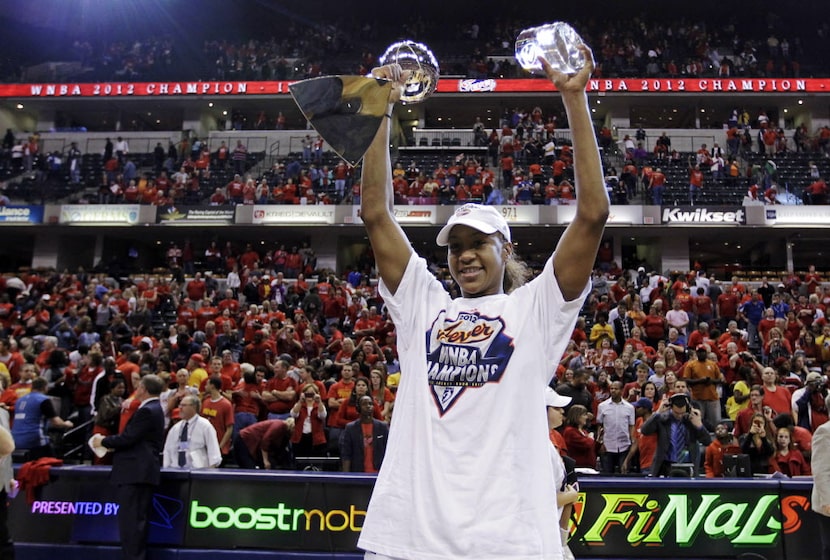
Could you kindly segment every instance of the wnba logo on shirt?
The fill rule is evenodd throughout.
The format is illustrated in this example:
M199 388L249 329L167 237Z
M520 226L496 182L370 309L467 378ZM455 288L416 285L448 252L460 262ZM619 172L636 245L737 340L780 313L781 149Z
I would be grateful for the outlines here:
M445 312L441 312L432 327L427 333L427 361L428 381L432 388L434 400L442 415L448 411L466 389L481 387L486 383L499 381L513 352L512 338L504 334L504 324L502 318L492 318L469 312L460 313L456 318L448 318Z

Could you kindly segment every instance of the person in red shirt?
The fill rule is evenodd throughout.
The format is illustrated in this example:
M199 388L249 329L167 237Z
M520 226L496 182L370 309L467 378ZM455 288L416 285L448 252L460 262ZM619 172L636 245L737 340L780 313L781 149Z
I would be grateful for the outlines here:
M739 296L734 292L728 289L718 296L716 303L716 307L717 315L719 320L720 328L725 331L729 322L735 320L737 316L739 300Z
M690 168L689 175L689 190L690 204L694 205L699 198L703 188L703 173L700 168L700 165L695 164L694 166Z
M696 287L696 295L693 299L693 306L692 311L697 321L710 322L714 316L713 303L710 297L705 294L705 289L702 287Z
M226 196L221 188L216 188L214 192L211 196L208 203L212 206L218 206L226 204L227 200Z
M655 452L657 447L658 439L657 434L653 434L645 435L641 433L640 428L653 414L654 404L652 400L646 397L642 397L633 403L635 410L635 420L634 431L635 435L628 453L621 467L621 473L627 473L632 472L632 462L634 457L638 457L639 472L643 475L650 475Z
M501 160L501 165L503 181L503 187L506 188L512 186L513 180L514 160L511 154L505 153ZM460 185L458 185L456 190L458 197L458 192Z
M201 381L199 387L199 392L203 397L209 393L208 382L213 378L219 379L220 383L220 389L223 395L230 398L232 390L234 386L234 382L231 377L223 373L223 359L219 356L215 356L210 360L208 377Z
M647 187L651 190L652 200L654 205L662 205L663 201L663 193L665 189L666 177L660 168L658 168L652 173Z
M271 356L275 355L275 350L271 342L265 338L265 334L261 328L253 333L253 340L243 349L242 361L257 366L263 366L269 369L271 368Z
M340 380L331 385L328 390L327 398L327 402L329 413L328 424L330 428L335 425L337 412L341 406L351 395L354 385L354 374L360 371L360 365L356 363L346 363L341 366ZM335 438L331 433L329 439L330 441Z
M252 244L248 243L246 246L245 252L239 257L239 262L245 269L252 270L260 263L260 256L257 251L254 250Z
M217 308L220 312L224 312L227 308L231 317L235 316L239 311L240 305L238 300L234 298L233 291L232 289L226 289L224 298L217 303Z
M218 309L212 305L212 300L206 297L196 311L196 330L205 332L207 324L217 318L218 313ZM214 344L215 342L215 333L214 331ZM215 325L214 322L213 326L215 332Z
M233 406L229 399L224 396L222 390L223 379L212 377L207 380L206 389L206 395L203 400L200 414L207 419L215 429L221 453L224 459L229 455L232 436L234 429L234 419Z
M303 257L298 251L297 246L292 246L291 250L286 257L285 277L290 278L297 278L302 271L303 263Z
M127 186L124 190L123 197L124 195L124 202L129 203L134 203L138 201L139 197L139 191L137 186L135 180L131 180Z
M288 417L297 399L297 395L298 389L296 380L288 375L289 362L279 359L273 363L274 376L267 383L262 394L262 399L268 410L268 419L284 419Z
M232 399L235 409L235 431L239 432L245 427L257 422L263 415L265 409L261 394L262 388L258 382L254 367L249 364L244 364L242 376L242 380L237 384L232 393Z
M200 302L205 298L207 287L200 272L196 272L193 280L187 283L185 291L186 291L188 298L195 302Z
M726 425L719 422L715 428L715 438L712 443L707 446L705 453L704 465L706 478L720 478L724 477L723 456L729 454L740 454L741 450L740 445L736 437L731 433Z
M565 420L565 428L562 435L570 457L576 462L576 467L591 468L596 468L596 452L597 446L592 433L587 430L588 412L586 407L575 403L568 410Z
M225 190L232 204L238 205L243 203L243 198L244 184L240 175L235 175L232 181L226 186Z
M238 384L242 375L242 372L240 364L234 361L232 350L223 350L221 353L222 366L221 367L221 375L224 377L228 377L233 381L234 386Z
M190 332L195 331L196 321L196 314L192 306L191 300L188 298L184 298L177 309L177 325L183 325L187 327Z
M559 189L559 194L560 200L562 204L568 204L572 203L575 199L575 195L574 188L568 180L564 180L558 185Z

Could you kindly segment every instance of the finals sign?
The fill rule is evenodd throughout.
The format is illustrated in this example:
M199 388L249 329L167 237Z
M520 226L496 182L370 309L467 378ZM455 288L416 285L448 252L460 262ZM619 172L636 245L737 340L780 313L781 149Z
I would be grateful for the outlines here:
M679 488L673 484L677 479L655 480L653 488L640 491L623 490L620 486L601 492L592 492L582 495L574 507L579 527L572 527L573 536L569 545L577 557L590 557L598 554L607 556L609 550L628 551L624 556L641 558L736 557L736 551L757 553L769 558L780 558L785 535L794 534L802 528L802 518L809 515L810 506L807 497L799 494L782 495L774 484L764 487L733 488L699 492L701 485L688 488Z

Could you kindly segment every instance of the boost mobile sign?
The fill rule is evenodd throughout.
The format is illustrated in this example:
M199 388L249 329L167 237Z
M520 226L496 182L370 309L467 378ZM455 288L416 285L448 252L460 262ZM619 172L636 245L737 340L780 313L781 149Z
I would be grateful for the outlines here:
M715 224L734 225L746 223L746 215L743 208L720 208L712 209L705 207L667 207L662 209L662 222L665 224L695 224L710 225Z

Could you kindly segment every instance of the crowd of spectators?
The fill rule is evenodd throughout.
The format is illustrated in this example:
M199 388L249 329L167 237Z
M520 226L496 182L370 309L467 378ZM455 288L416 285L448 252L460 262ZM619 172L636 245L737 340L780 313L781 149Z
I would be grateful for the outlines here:
M38 135L18 139L9 129L3 140L0 169L6 176L35 171L39 182L62 185L77 193L84 187L97 187L97 193L85 202L151 204L161 206L179 205L294 204L360 204L360 171L324 149L322 137L308 133L302 141L302 151L276 161L269 170L252 172L247 148L241 139L232 147L223 142L212 147L204 140L194 137L166 146L158 143L151 154L130 154L128 143L120 137L107 140L99 169L93 174L82 164L84 156L73 142L65 152L40 153ZM805 205L827 203L827 157L830 150L830 127L824 126L812 133L802 124L790 139L762 113L755 118L738 108L727 118L723 146L703 144L696 152L681 153L671 147L671 138L665 132L655 141L653 150L645 150L646 135L642 129L615 142L611 130L604 127L597 133L607 161L618 153L624 161L620 169L606 163L605 179L609 195L615 204L629 204L636 201L662 205L665 191L688 177L688 198L692 205L704 190L713 195L706 199L712 202L721 188L725 202L732 203L737 188L745 200L773 204L781 203L781 185L790 184ZM403 157L393 167L393 186L397 204L455 204L470 201L491 204L571 204L575 198L570 141L557 136L558 115L544 115L540 108L506 110L500 121L502 127L488 132L479 119L473 124L474 149L457 148L438 155ZM54 193L67 193L65 188L47 187ZM783 158L789 166L778 167Z
M256 468L291 468L300 460L333 461L342 456L349 470L371 470L377 466L358 454L347 434L350 422L389 424L393 417L395 392L400 374L395 329L378 294L369 252L341 275L317 269L315 253L309 246L261 248L212 243L203 252L171 244L165 251L166 274L115 278L100 273L37 272L3 277L0 286L0 405L14 412L15 402L31 391L34 378L46 379L45 393L57 404L54 423L63 428L92 420L96 433L115 433L128 419L135 402L129 397L141 376L154 372L170 384L161 401L169 426L179 420L182 401L193 395L215 431L222 464ZM736 278L723 282L699 270L665 276L644 269L622 271L601 249L589 296L565 354L557 365L553 384L561 394L572 397L562 435L576 464L605 472L649 474L657 438L637 431L652 414L663 414L679 394L700 410L701 428L715 434L715 443L700 452L696 465L708 476L724 476L723 457L730 445L751 459L753 473L797 475L809 472L809 433L829 418L825 403L830 369L830 327L825 314L830 301L830 288L813 266L803 276L790 273L748 287ZM449 278L439 267L433 268L438 278ZM787 461L789 452L804 460ZM791 443L777 446L785 434Z
M830 326L824 313L830 301L830 290L812 266L804 276L790 273L749 286L734 278L723 283L699 270L665 276L641 269L628 274L612 266L594 276L594 290L586 306L587 322L580 322L574 331L571 345L559 365L559 392L573 397L578 412L568 416L572 430L565 433L566 443L574 442L579 466L596 468L606 473L676 474L684 463L708 477L720 477L736 467L734 462L725 466L724 456L744 455L751 470L747 475L779 472L789 476L809 474L810 433L827 420L828 373L830 369ZM683 424L683 406L698 410L701 425L689 428L695 439L675 448L661 437L659 423L671 423L672 410L678 406L677 423Z
M367 21L354 18L331 21L323 13L313 19L285 18L278 33L244 38L205 37L201 50L192 46L198 35L186 36L159 28L155 34L141 34L132 39L96 42L87 34L70 41L62 51L81 67L81 75L55 76L59 81L96 80L130 80L135 81L209 79L227 80L294 79L327 74L366 72L388 44L403 37L432 44L445 73L480 78L526 76L512 58L515 39L523 28L541 24L539 20L482 15L457 22L422 15L385 25L383 21ZM664 17L650 9L649 15L633 12L620 18L576 18L571 22L593 48L597 61L597 75L605 77L787 76L796 78L803 74L802 63L812 76L828 75L820 49L814 49L830 32L827 21L813 26L815 34L805 34L801 25L771 12L762 26L707 10L693 18ZM46 61L35 59L37 49L20 49L15 53L15 70L2 76L5 82L27 80L24 68Z

